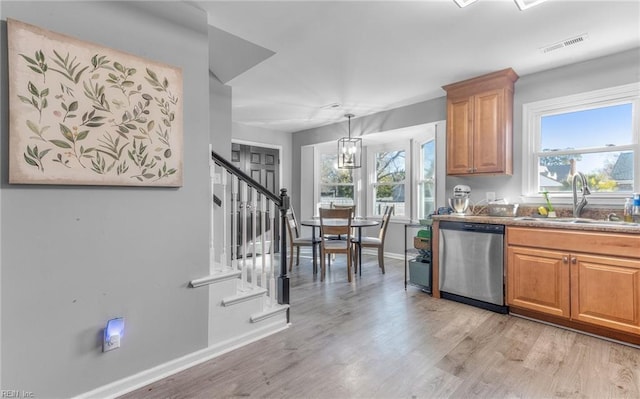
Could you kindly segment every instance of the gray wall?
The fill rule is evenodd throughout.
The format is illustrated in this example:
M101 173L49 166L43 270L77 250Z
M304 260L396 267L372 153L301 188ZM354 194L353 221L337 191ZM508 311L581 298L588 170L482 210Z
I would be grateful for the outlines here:
M351 123L353 136L365 135L429 123L437 122L446 119L446 98L442 97L395 109L353 119ZM293 134L293 165L301 165L303 161L301 155L301 146L336 141L341 137L346 136L348 132L348 123L343 123L331 125L299 132ZM404 229L403 224L393 223L393 219L388 228L384 251L392 253L399 254L404 253L403 249L404 241ZM300 186L302 177L301 170L313 171L313 167L308 165L304 167L296 168L292 171L292 203L298 215L312 214L310 210L301 210L301 194ZM363 234L377 235L377 228L363 229ZM439 141L438 148L444 149L442 141ZM303 162L312 162L311 158L307 157ZM313 179L313 176L307 176L303 179ZM362 159L366 159L364 154ZM366 170L362 172L366 174Z
M513 145L514 157L514 171L513 176L459 177L447 177L447 193L452 193L454 185L461 184L469 185L472 189L472 201L477 201L485 199L485 191L495 191L497 198L509 198L511 202L519 202L522 190L522 134L523 130L522 107L526 103L627 84L640 81L640 48L624 52L542 72L521 77L515 84L513 125L514 141ZM623 201L608 205L622 206Z
M227 159L231 159L231 147L232 127L231 116L232 112L231 107L232 89L218 81L219 80L210 73L209 86L211 102L210 105L210 141L212 144L212 150ZM218 56L226 56L222 54Z
M351 122L353 136L376 133L438 121L446 119L446 98L441 98L435 99L363 117L356 117ZM319 128L293 133L293 152L292 165L301 165L301 146L336 141L340 138L347 135L348 131L347 122L325 126ZM301 168L296 167L292 172L292 187L291 191L292 203L297 213L301 215L300 192Z
M514 104L514 176L491 176L457 177L447 176L446 181L445 198L451 193L456 184L466 184L472 187L472 201L484 200L486 191L495 191L498 197L507 197L518 202L521 194L522 176L522 105L530 102L640 81L640 48L522 77L516 82ZM438 121L446 119L446 96L435 99L352 120L353 131L367 134ZM346 123L341 123L293 133L293 164L297 166L302 160L300 155L302 146L337 140L346 133ZM396 238L386 242L385 251L398 254L403 254L402 242L403 232L399 226L391 226L388 234ZM292 176L292 201L300 215L300 171L306 168L294 168ZM446 147L438 144L438 159L444 159Z
M186 3L144 2L3 2L0 59L1 164L0 207L1 230L0 234L2 389L27 390L42 398L67 397L81 393L206 347L207 343L207 291L186 289L188 281L208 274L208 215L210 211L208 182L209 106L208 67L207 16ZM13 18L64 34L183 68L184 85L184 186L179 189L118 187L8 185L7 164L8 110L6 18ZM125 316L126 326L121 349L101 354L100 334L107 320L117 316Z

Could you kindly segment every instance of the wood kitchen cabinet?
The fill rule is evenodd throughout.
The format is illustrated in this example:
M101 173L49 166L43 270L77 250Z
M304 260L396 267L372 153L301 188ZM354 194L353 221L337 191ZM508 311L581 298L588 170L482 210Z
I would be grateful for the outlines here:
M442 87L447 93L447 175L496 174L512 175L512 138L513 88L518 76L512 69L503 70Z
M592 256L581 254L572 254L571 263L571 319L576 320L633 333L640 334L640 260L634 260L614 257Z
M517 306L565 318L570 318L570 271L568 265L567 255L561 252L514 246L509 246L507 260L507 301L510 306Z
M524 309L574 323L568 325L579 329L583 326L595 326L640 336L640 235L513 227L508 227L507 232L507 301L513 312L518 314L518 309Z

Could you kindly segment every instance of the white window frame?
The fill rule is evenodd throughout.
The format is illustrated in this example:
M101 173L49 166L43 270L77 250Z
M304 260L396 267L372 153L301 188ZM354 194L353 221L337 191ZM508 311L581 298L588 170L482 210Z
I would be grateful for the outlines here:
M537 193L538 169L537 155L540 151L540 132L541 118L545 116L588 109L598 108L626 103L632 103L632 144L625 146L616 147L625 150L632 150L634 154L634 191L640 191L640 82L630 84L561 97L529 103L523 105L522 182L522 199L526 202L540 202L543 198L541 193ZM590 202L596 204L611 204L613 200L629 197L630 193L611 192L613 193L593 192L589 197ZM572 202L572 193L557 193L553 195L554 202L562 204L568 204Z
M405 140L398 142L367 146L368 188L366 194L367 202L369 206L367 209L367 217L379 219L380 215L373 215L375 200L375 189L378 185L376 179L376 161L375 157L378 152L385 151L405 151L405 179L403 183L405 195L405 214L401 216L394 216L394 220L409 221L413 212L412 205L412 195L413 167L411 148L410 140Z
M318 207L321 202L321 192L320 188L322 184L321 177L321 167L322 155L326 154L333 155L337 155L337 147L335 143L329 143L315 146L315 157L316 161L314 163L314 186L315 194L314 192L315 205L314 216L318 216ZM360 216L361 212L361 204L360 185L361 176L360 169L351 169L352 173L354 192L354 203L356 206L356 216Z
M415 186L412 190L413 194L412 199L414 205L412 209L412 219L423 219L428 217L429 215L420 213L420 208L422 204L421 197L422 189L422 185L429 182L430 179L424 179L423 172L423 157L422 146L430 142L433 142L435 149L435 168L433 180L435 195L433 199L434 201L434 210L437 210L437 193L438 191L436 185L438 178L437 174L438 169L437 141L434 128L433 135L428 138L421 138L412 140L413 145L412 162L412 175L411 179Z

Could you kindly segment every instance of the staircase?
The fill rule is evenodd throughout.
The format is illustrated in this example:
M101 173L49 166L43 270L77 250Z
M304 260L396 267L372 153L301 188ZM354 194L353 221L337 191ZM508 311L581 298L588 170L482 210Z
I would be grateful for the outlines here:
M189 286L195 289L209 289L209 348L217 347L221 350L238 347L287 328L289 324L289 279L287 275L286 216L290 204L286 189L282 189L278 197L228 161L213 151L210 166L212 202L210 241L210 274L191 281Z

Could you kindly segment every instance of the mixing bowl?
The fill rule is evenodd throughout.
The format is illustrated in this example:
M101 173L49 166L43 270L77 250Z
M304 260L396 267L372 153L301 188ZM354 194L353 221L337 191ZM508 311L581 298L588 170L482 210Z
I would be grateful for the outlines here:
M455 197L453 198L449 198L449 204L452 209L457 213L459 214L463 214L467 211L469 204L469 198L467 197Z

